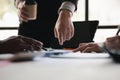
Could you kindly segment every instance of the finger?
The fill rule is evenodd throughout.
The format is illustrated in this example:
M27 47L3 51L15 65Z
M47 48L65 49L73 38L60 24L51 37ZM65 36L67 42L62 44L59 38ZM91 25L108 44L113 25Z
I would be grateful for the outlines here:
M63 38L62 33L59 33L58 36L58 40L60 45L63 45Z
M28 13L26 13L23 11L20 12L20 17L21 17L23 21L28 21L28 17L29 18L27 14Z
M35 45L39 47L42 47L43 45L43 43L39 41L32 38L21 36L19 36L20 38L30 45L34 45L35 47Z
M34 51L33 47L31 45L23 44L22 47L23 45L22 50L23 52L32 51Z
M25 44L27 43L23 40L19 38L16 38L16 44L18 44L14 50L14 52L21 52L26 51L30 49L29 47L25 47L29 45L27 44Z
M18 9L24 7L24 2L19 2L17 7Z
M79 46L88 45L88 43L80 43Z
M66 40L67 35L67 31L61 32L62 35L61 36L63 37L63 41L61 42L65 42Z
M74 26L71 30L71 37L70 40L74 35Z
M25 40L28 45L31 46L32 50L41 50L42 46L43 48L43 43L42 43L39 41L32 39L28 39L26 38Z
M74 26L71 31L71 39L74 35Z
M83 45L81 46L80 46L77 48L73 50L73 52L82 51L89 45Z
M21 44L19 47L21 48L16 52L24 52L33 51L37 50L37 51L42 49L35 45L30 45L27 43L25 44Z
M58 38L57 32L55 28L54 27L54 32L55 38Z
M34 49L32 50L38 50L36 51L41 50L41 47L37 45L33 44L30 46Z
M19 46L21 51L25 52L28 51L33 51L34 50L32 46L24 40L23 41L23 37L19 37L18 41L19 39L21 42L20 41L21 44Z
M18 12L19 16L23 22L24 21L27 22L29 17L28 14L28 12L26 8L24 7L20 8L19 8Z
M70 40L74 35L74 28L75 27L71 26L68 32L69 32L68 40Z
M25 41L31 45L42 46L43 44L43 43L37 40L30 38L24 38Z
M80 43L78 48L74 49L73 52L76 52L80 51L80 47L84 44L86 43Z
M93 51L94 51L93 47L88 47L82 51L80 52L85 53L89 53Z
M20 11L24 13L25 16L29 17L29 15L27 15L31 13L28 13L29 11L25 6L21 8L20 7Z
M98 52L102 52L100 48L96 46L90 46L92 47L87 47L86 49L81 52L85 53L86 52L87 53L96 52L100 53Z
M9 42L12 38L12 40L16 38L18 36L11 36L5 39L4 40L4 41L8 41L9 39Z
M113 42L115 39L115 37L110 37L105 40L108 42Z
M72 52L76 52L80 51L80 47L77 48L72 51Z
M23 13L21 13L20 11L18 15L20 20L26 22L28 21L28 17L24 16Z
M75 53L77 51L81 51L81 52L85 50L86 48L96 46L96 44L90 43L81 43L80 42L79 47L76 51L75 49Z
M71 29L68 29L66 36L66 40L70 40L71 38Z
M22 15L20 15L20 20L26 22L28 22L28 18Z
M61 39L59 31L58 32L55 28L55 32L56 34L55 35L57 39L58 37L58 41L61 46Z
M27 16L27 13L28 11L22 3L18 8L19 15L20 14L24 13L22 14Z

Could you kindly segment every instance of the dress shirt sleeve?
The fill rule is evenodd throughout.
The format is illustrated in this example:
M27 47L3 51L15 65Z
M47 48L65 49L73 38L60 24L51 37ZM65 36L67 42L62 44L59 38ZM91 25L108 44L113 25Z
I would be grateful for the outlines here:
M63 0L63 1L58 11L58 13L63 9L69 10L70 12L75 13L73 12L77 10L77 4L78 0Z
M63 2L58 11L58 13L63 9L69 10L70 12L74 13L75 9L75 5L73 3L66 1L64 2Z
M63 0L64 3L65 1L73 3L75 6L75 10L77 10L77 6L78 0Z

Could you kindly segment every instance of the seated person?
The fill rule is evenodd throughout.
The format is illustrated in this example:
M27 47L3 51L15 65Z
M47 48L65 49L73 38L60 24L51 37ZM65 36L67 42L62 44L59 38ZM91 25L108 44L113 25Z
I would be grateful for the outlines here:
M26 51L33 51L37 50L38 51L39 49L40 51L43 45L43 43L41 43L41 42L34 39L22 36L18 35L20 36L12 36L4 40L1 40L0 43L0 54L7 53L14 53Z
M102 49L104 48L104 47L110 51L112 50L113 51L120 51L120 36L117 35L117 36L110 37L106 39L106 41L101 44L103 45L96 43L80 43L78 48L74 49L73 52L75 52L79 51L83 53L87 53L88 51L88 53L93 52L97 52L98 53L106 51Z

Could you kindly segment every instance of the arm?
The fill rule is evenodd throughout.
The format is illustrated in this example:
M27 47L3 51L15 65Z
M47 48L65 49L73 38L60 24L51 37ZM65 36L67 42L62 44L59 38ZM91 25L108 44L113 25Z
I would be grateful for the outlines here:
M98 52L108 52L106 51L107 50L105 49L109 50L109 52L114 53L115 53L119 52L120 54L120 36L115 36L111 37L108 37L105 42L101 43L97 44L99 43L80 43L78 47L79 48L74 49L73 52L78 52L76 51L85 52L93 52L91 51ZM102 46L106 45L105 46L105 47ZM106 49L105 48L106 46Z
M58 17L55 27L54 31L56 39L57 38L58 38L59 44L62 45L63 45L63 41L64 42L71 39L74 35L74 26L71 20L72 16L74 12L77 8L77 1L79 0L63 0L63 2L61 6L58 11L59 16Z
M22 36L12 36L4 40L1 40L0 43L0 54L7 53L14 53L26 51L32 51L37 50L37 51L41 50L41 49L43 45L41 42L34 39Z
M78 47L79 48L74 49L73 52L75 52L79 51L83 53L88 53L95 52L99 53L104 51L100 48L100 46L99 45L104 43L80 43Z

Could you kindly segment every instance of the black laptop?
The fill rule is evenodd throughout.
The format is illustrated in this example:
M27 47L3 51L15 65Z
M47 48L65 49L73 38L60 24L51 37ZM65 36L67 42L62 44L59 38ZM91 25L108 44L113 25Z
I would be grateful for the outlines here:
M75 29L74 36L71 40L64 42L65 43L61 46L58 45L60 44L57 43L53 45L52 43L52 48L77 48L80 42L81 43L90 42L94 42L93 39L98 25L99 21L76 21L78 22L73 22ZM58 42L58 40L56 40L58 39L52 40L56 42L57 41Z

